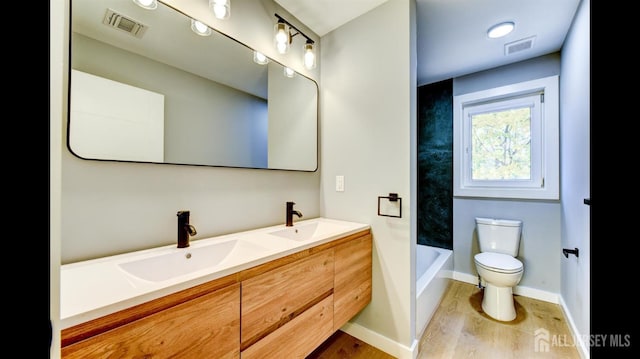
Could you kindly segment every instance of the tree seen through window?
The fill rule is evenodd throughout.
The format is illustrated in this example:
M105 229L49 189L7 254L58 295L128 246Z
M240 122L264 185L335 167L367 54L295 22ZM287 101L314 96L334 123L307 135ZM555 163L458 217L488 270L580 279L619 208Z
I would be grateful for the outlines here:
M531 180L531 109L526 107L471 115L472 145L472 180Z

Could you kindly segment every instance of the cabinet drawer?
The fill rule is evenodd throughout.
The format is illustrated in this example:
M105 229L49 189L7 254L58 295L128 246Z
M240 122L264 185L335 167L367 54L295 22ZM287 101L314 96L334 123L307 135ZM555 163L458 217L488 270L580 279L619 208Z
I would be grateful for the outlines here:
M287 264L246 280L242 281L241 348L247 348L270 333L283 326L320 301L332 294L334 277L334 263L333 248L315 254L301 260Z
M94 358L153 357L164 358L173 357L216 358L239 358L240 314L240 287L238 283L199 297L87 339L62 348L62 358Z
M333 333L333 323L332 319L333 307L333 296L331 295L304 312L278 329L246 349L241 354L242 359L287 358L304 358L312 352Z

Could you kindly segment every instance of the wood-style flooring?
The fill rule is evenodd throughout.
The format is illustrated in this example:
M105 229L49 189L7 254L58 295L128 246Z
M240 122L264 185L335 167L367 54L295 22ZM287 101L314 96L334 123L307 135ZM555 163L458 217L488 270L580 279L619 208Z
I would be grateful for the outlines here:
M562 310L559 305L522 296L514 296L517 316L515 320L508 322L497 321L484 314L481 307L482 291L473 284L452 280L440 304L420 339L418 358L456 359L461 358L537 358L552 359L556 358L571 359L580 357ZM390 359L394 357L367 344L339 330L306 359L360 358L365 359Z
M342 331L338 330L305 359L309 359L358 358L365 359L394 359L396 358Z

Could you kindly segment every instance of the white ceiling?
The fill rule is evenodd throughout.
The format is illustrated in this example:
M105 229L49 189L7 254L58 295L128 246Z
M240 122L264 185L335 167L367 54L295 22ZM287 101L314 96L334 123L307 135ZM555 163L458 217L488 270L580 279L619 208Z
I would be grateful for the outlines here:
M148 11L136 5L130 0L75 0L71 2L72 18L72 29L75 37L77 33L114 46L190 72L262 98L267 98L267 67L255 65L252 60L253 50L213 30L211 36L203 37L195 35L190 28L190 18L168 6L160 4L156 10ZM148 30L139 38L102 23L108 8L123 16L145 25ZM72 45L72 59L80 59L93 55L77 52ZM191 56L197 52L198 56Z
M387 1L388 0L273 0L276 2L321 37L342 25L350 21Z
M418 63L418 85L428 84L552 53L560 50L579 4L580 0L416 0ZM322 36L349 21L388 1L386 0L274 0L321 37ZM487 29L494 24L508 20L515 21L516 27L512 33L501 39L491 39L486 36ZM533 46L529 49L506 55L504 48L505 44L534 36Z

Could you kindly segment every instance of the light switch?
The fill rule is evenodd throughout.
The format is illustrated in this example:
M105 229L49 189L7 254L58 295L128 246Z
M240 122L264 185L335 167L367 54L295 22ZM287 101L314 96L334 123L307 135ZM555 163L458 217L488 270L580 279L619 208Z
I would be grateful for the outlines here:
M337 176L336 177L336 191L340 192L344 191L344 177L343 175L339 175Z

